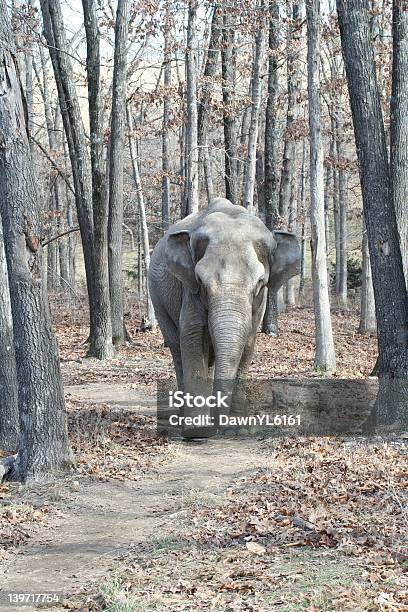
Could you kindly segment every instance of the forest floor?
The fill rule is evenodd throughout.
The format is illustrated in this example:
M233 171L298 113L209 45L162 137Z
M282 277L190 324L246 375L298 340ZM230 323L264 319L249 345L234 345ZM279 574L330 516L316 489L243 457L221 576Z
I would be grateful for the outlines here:
M59 320L57 327L69 420L70 437L78 465L74 473L53 482L25 486L7 482L0 486L0 609L13 610L6 593L57 593L61 601L51 609L124 612L144 610L182 611L193 610L383 610L408 611L408 514L407 465L408 445L406 437L365 440L361 438L212 439L202 444L170 441L155 435L155 388L157 379L171 374L171 359L158 331L135 335L135 344L123 348L116 359L108 364L84 359L86 326L74 325L67 320ZM250 375L316 377L313 367L313 310L298 309L280 316L280 338L259 337ZM367 378L376 360L376 338L358 335L354 313L335 313L333 319L338 359L337 378Z

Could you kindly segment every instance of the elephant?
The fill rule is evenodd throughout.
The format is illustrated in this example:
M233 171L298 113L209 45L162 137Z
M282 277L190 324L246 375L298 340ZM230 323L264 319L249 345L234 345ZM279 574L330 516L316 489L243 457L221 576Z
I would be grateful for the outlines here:
M279 231L270 232L262 221L243 207L222 198L216 198L208 206L173 224L156 245L151 256L148 278L149 289L158 322L166 345L170 348L175 368L178 390L195 395L201 392L203 381L210 385L214 395L217 391L228 396L228 411L235 402L239 403L247 370L253 354L257 331L264 314L268 287L276 290L290 278L299 273L300 247L295 234ZM208 426L183 429L183 437L207 437L217 432L217 422Z

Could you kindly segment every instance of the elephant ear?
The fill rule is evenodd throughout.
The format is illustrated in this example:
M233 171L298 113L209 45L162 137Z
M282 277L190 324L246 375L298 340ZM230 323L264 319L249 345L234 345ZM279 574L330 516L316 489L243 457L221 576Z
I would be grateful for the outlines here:
M199 288L195 275L195 267L192 254L190 242L190 234L188 230L182 230L168 235L166 247L166 254L169 270L186 286L194 293L197 293Z
M275 251L271 255L271 260L269 278L269 284L273 289L278 290L287 280L300 273L300 265L301 255L300 246L297 237L293 234L281 231L274 231L274 237L277 244Z

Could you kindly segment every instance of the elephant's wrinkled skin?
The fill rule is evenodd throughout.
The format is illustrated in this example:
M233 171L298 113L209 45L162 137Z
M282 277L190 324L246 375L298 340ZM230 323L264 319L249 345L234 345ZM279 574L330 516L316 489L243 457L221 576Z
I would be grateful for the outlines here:
M243 207L234 205L226 199L217 198L206 208L174 224L158 242L152 254L148 278L150 291L156 314L166 345L170 348L175 366L179 389L193 394L202 393L202 381L214 380L214 391L232 394L232 403L240 401L240 383L252 357L257 330L264 313L268 285L276 289L299 271L300 249L296 236L283 232L271 233L260 219L250 214ZM211 429L189 433L194 437L215 433Z

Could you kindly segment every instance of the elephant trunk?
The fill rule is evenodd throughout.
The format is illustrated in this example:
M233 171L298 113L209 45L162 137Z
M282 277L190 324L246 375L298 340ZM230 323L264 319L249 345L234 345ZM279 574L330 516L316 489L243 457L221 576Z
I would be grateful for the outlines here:
M212 304L209 314L209 327L215 354L214 395L218 392L228 396L228 409L221 410L222 414L228 413L234 388L239 366L249 333L251 318L246 304L241 304L236 300L221 299L218 304Z

